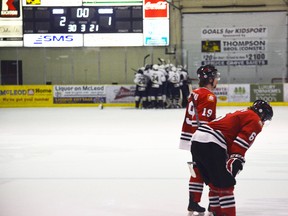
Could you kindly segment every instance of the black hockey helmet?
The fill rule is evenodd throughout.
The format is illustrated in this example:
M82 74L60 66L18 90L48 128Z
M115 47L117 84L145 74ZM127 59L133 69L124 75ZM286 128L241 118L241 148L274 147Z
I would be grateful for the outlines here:
M197 71L197 75L200 81L203 80L203 81L205 80L209 80L209 78L211 78L215 79L215 78L219 80L220 78L220 74L216 68L212 65L206 65L199 67Z
M251 108L253 110L257 113L263 122L268 121L266 120L271 120L273 116L273 111L272 107L265 101L260 99L254 102Z

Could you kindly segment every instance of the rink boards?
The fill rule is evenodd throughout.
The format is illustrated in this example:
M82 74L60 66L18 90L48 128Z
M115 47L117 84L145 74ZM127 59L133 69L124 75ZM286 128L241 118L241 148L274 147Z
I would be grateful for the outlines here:
M19 85L15 86L9 85L2 85L0 88L0 107L58 107L99 106L99 104L109 107L133 107L134 103L135 85ZM219 84L214 92L217 97L218 105L221 106L247 106L257 99L263 99L272 103L272 104L284 106L288 105L288 84ZM189 86L193 89L198 87L196 84Z

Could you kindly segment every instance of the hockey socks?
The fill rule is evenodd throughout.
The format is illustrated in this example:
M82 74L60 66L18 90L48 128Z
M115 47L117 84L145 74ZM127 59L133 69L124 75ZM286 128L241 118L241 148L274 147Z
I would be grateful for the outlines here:
M206 209L202 207L198 204L200 202L203 190L203 180L201 176L197 167L193 167L194 173L195 173L195 177L191 176L190 178L189 185L189 200L188 211L195 211L201 213L201 212L205 212Z
M191 200L191 196L194 202L200 202L203 190L203 187L204 183L202 178L197 167L194 166L193 169L194 169L195 177L190 176L189 187L190 198Z
M229 216L236 216L236 211L234 193L234 187L226 188L218 188L211 186L210 185L209 198L209 211L211 212L216 216L224 216L222 215Z

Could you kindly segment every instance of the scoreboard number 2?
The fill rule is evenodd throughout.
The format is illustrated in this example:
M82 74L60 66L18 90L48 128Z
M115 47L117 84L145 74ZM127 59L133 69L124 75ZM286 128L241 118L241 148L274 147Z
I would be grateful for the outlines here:
M60 20L59 25L60 26L64 27L66 24L66 17L65 16L61 16Z

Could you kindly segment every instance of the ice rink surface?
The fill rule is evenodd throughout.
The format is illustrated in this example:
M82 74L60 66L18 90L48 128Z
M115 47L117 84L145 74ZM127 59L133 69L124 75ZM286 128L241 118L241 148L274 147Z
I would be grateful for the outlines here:
M191 159L188 151L177 149L185 110L138 110L126 108L105 108L101 110L97 108L13 108L11 109L0 109L0 216L187 216L189 170L185 163ZM237 209L237 216L281 216L288 215L288 107L275 107L273 121L263 130L247 153L244 169L237 178L235 193ZM245 107L220 107L216 110L218 116ZM207 187L205 187L201 205L208 207Z

